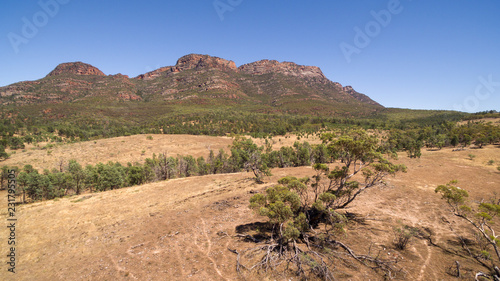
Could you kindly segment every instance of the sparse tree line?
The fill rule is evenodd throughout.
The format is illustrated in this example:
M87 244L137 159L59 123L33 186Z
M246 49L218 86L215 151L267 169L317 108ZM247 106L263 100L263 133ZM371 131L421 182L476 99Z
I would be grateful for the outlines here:
M444 147L457 147L461 149L471 145L480 148L486 145L500 143L500 126L496 126L490 123L469 122L461 126L451 122L444 123L438 126L432 126L415 129L405 130L401 130L397 129L389 130L384 138L385 145L385 149L395 152L400 151L407 151L409 158L419 158L421 155L421 150L424 146L429 149L440 149Z
M437 126L446 122L457 122L463 115L458 113L419 118L412 120L392 121L377 117L348 118L344 117L318 116L298 116L286 114L274 114L254 113L230 110L226 111L205 111L194 113L185 113L173 114L149 120L148 116L135 120L117 120L105 117L100 118L76 117L47 120L39 116L33 116L27 113L18 113L14 110L7 110L0 113L0 159L7 158L8 154L1 154L7 147L12 150L25 149L25 144L44 142L72 142L141 134L184 134L221 136L229 134L246 134L255 137L263 137L281 135L288 133L295 133L314 134L323 129L327 131L345 128L357 127L367 129L377 129L386 130L393 129L406 130L431 126Z
M464 125L458 125L453 121L440 120L428 125L431 121L421 120L417 123L411 123L403 122L390 125L376 119L370 120L343 119L330 117L292 117L285 115L279 115L267 117L257 114L248 114L240 113L233 116L222 115L226 120L216 114L201 114L187 115L174 118L164 118L152 124L137 126L129 126L112 122L102 122L94 120L85 120L81 122L46 125L36 126L30 123L24 124L17 122L13 124L7 119L0 123L0 160L9 156L5 151L6 147L12 150L25 149L25 144L48 142L54 143L83 141L93 139L151 133L156 134L181 134L204 135L249 134L254 137L266 137L294 132L300 135L311 135L326 131L332 131L340 129L353 128L377 129L382 131L385 136L386 148L394 152L399 151L407 151L410 157L420 157L422 148L435 149L440 149L444 147L465 147L474 145L480 148L486 145L500 142L500 126L470 121Z
M257 182L261 182L263 177L270 174L270 168L280 168L306 166L316 163L329 163L335 159L335 152L325 144L311 145L307 142L296 142L290 147L283 146L278 150L273 150L270 140L266 139L265 145L259 147L250 139L236 137L229 149L229 153L222 149L217 152L210 150L208 157L178 156L169 156L165 153L153 154L153 158L147 158L143 164L138 163L123 165L117 162L100 163L83 167L75 160L71 160L55 169L40 172L28 164L19 170L16 166L10 168L18 170L18 183L23 195L23 201L49 200L71 194L79 194L84 191L103 191L174 178L213 174L230 173L245 171L252 171ZM4 166L1 178L2 188L5 188L8 167ZM325 134L325 138L332 137L333 133Z
M223 149L217 152L211 151L207 158L201 157L196 159L191 156L167 156L164 152L147 159L144 164L135 163L124 166L118 163L99 164L82 168L85 177L82 182L75 183L74 174L70 173L70 164L75 165L74 161L70 161L65 169L57 171L45 171L39 174L28 166L20 170L21 182L30 191L25 194L31 200L39 200L56 198L72 193L79 193L83 190L101 191L179 177L246 171L252 171L259 183L263 176L270 174L269 169L291 167L306 166L316 163L328 163L333 162L336 156L327 144L333 133L322 133L323 144L311 145L306 142L296 142L292 147L282 147L278 150L273 150L272 145L267 138L265 146L259 147L249 139L236 138L228 155ZM494 144L500 142L500 127L489 124L469 122L464 125L456 125L450 121L439 125L407 130L394 129L381 132L379 151L395 153L399 151L407 151L409 158L421 157L421 147L439 149L446 146L465 147L473 144L480 148L488 144ZM30 143L36 141L44 135L31 135L0 139L0 159L8 157L3 147L24 147L24 142ZM24 183L23 177L28 178Z
M393 152L406 151L411 158L419 158L423 147L430 149L440 149L444 147L457 147L462 149L468 146L473 145L479 148L489 144L496 144L500 142L500 126L496 126L490 123L481 123L469 121L466 125L457 125L452 122L447 122L437 125L405 130L397 129L393 129L382 131L384 145L383 148ZM42 142L42 141L63 142L63 138L60 136L43 134L37 129L37 133L33 135L15 136L11 133L1 131L0 148L0 160L5 159L10 156L5 152L5 148L16 149L24 149L26 144ZM297 161L286 148L281 151L268 155L271 167L287 167L296 165ZM329 131L325 128L321 129L316 128L316 134L320 134L321 131ZM315 133L309 132L302 132L297 135L309 135ZM317 151L313 157L324 157L316 154L322 151ZM60 130L58 134L63 135L64 130ZM170 131L168 129L164 129L165 134ZM181 133L186 131L179 131L171 133ZM317 161L323 161L325 160L313 159ZM264 133L264 138L268 135ZM47 147L53 145L49 143Z
M147 158L143 164L138 163L123 165L117 162L99 163L95 165L88 165L84 167L75 160L70 160L66 163L61 162L58 168L41 172L35 169L30 165L26 165L22 168L3 166L0 179L2 189L6 187L8 172L8 168L18 170L18 178L19 190L22 194L23 202L43 200L48 200L72 194L79 194L85 191L96 192L115 189L175 178L192 176L250 171L255 175L255 179L260 182L264 176L270 175L270 168L279 167L295 167L327 162L332 158L330 153L324 144L312 145L306 142L301 143L297 142L291 147L283 147L279 150L273 152L271 143L267 140L265 146L258 147L251 139L237 137L229 149L229 155L225 150L221 149L217 152L210 150L208 157L178 156L169 156L165 153L153 154L153 158Z

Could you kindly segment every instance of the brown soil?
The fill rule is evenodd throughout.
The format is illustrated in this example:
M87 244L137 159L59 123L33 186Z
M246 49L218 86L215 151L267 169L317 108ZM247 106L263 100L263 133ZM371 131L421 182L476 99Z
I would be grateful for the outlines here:
M256 185L248 173L214 175L177 179L105 192L83 195L20 206L17 211L18 219L16 232L18 244L16 251L18 258L15 276L7 272L3 257L0 275L0 280L299 280L295 277L272 278L244 271L240 276L236 272L236 255L227 249L243 250L256 245L234 236L239 233L254 233L260 225L255 222L267 221L249 210L248 201L253 192L261 192L285 175L305 176L313 173L311 167L273 169L273 176L268 178L266 184ZM423 151L422 159L409 159L402 153L398 162L408 165L408 173L387 178L386 184L375 187L363 194L347 211L357 214L358 220L350 222L345 235L337 237L360 254L379 254L382 258L395 260L405 270L396 274L399 280L456 280L445 271L458 260L462 266L462 273L470 280L472 272L486 270L465 255L450 227L458 234L471 236L459 220L450 215L445 204L434 191L436 186L454 179L459 180L459 186L469 191L473 200L481 200L500 190L500 175L495 166L486 165L491 158L500 164L500 148L488 146L482 149L453 152L449 148L438 151ZM339 262L335 271L339 280L383 280L383 276L355 262L349 266ZM432 239L415 238L406 250L394 250L392 227L403 224L416 227ZM218 138L211 146L227 146L230 139ZM0 215L4 223L7 213L6 206L1 208ZM0 227L0 237L7 237L7 227ZM174 152L177 146L174 141L167 149ZM2 252L6 253L6 240L2 239ZM84 153L76 152L79 159L84 162ZM473 160L468 160L470 152L478 156ZM189 143L184 135L182 144ZM152 142L161 141L157 135ZM7 198L3 190L0 197ZM196 136L190 142L198 141Z

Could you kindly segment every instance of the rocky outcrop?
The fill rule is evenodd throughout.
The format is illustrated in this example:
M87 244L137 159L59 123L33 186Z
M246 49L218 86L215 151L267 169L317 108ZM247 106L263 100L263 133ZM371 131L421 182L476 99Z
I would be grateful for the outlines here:
M307 77L315 77L323 79L327 79L326 78L319 67L298 65L292 62L283 62L281 63L275 60L263 60L243 65L238 68L240 72L247 74L256 75L260 75L270 73L280 73L285 75Z
M354 90L352 87L353 86L345 86L344 88L343 86L343 91L361 102L373 105L382 106L367 96Z
M128 81L129 77L128 75L124 75L120 73L114 75L110 75L111 77L119 79L127 79Z
M177 73L181 70L178 69L174 66L168 66L166 67L162 67L160 68L144 74L142 74L136 77L136 78L144 80L148 80L156 78L162 75L167 75L171 73Z
M176 64L176 68L182 71L183 70L194 69L198 70L209 69L218 69L224 71L237 71L237 68L234 62L220 58L207 55L194 54L190 54L179 58Z
M63 63L58 65L54 70L50 72L47 76L53 76L65 74L89 75L91 75L105 76L105 74L97 68L91 65L85 63L79 62L73 62L69 63Z
M194 54L190 54L179 58L175 66L170 66L162 67L153 71L138 76L137 78L146 80L153 79L160 76L164 75L168 75L172 73L178 73L182 71L193 69L201 71L206 70L217 69L223 71L238 71L238 69L233 61L231 61L220 58L207 55Z

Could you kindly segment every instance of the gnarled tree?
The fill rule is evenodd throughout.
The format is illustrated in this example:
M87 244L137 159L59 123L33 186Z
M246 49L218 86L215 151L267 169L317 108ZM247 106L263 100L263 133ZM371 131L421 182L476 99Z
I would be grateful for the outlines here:
M391 277L395 270L391 263L366 255L357 255L346 245L336 240L336 235L341 231L347 220L345 215L341 210L353 202L361 193L378 184L388 175L394 175L398 172L407 170L405 166L393 164L380 153L378 139L362 130L357 130L345 135L336 136L329 134L323 136L323 140L331 154L341 163L331 170L326 164L314 164L315 175L310 178L285 177L280 180L278 185L268 188L265 194L256 194L250 200L250 207L260 214L269 218L271 227L271 237L265 244L238 254L238 260L253 260L254 264L250 268L282 268L303 277L314 276L331 281L334 277L332 270L335 266L335 261L339 256L337 249L341 248L351 257L375 269L382 270ZM260 258L255 261L255 252L261 252Z
M500 271L498 267L500 264L500 230L494 227L494 222L496 218L500 217L500 200L496 199L492 199L488 201L483 201L476 204L471 203L468 199L469 195L467 191L456 186L457 181L452 181L444 185L439 185L435 190L436 193L440 193L442 197L448 204L453 215L462 219L467 222L470 226L482 240L486 242L486 248L476 253L467 248L470 255L476 259L481 264L489 269L494 280L500 280ZM494 252L493 256L490 251Z

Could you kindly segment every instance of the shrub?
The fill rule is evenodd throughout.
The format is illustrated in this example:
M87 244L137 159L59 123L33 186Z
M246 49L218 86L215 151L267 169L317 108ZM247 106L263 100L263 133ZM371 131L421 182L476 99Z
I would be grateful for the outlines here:
M394 227L393 231L394 233L394 243L397 249L402 250L406 249L406 248L411 241L413 237L417 236L418 232L416 228L408 226L409 225L404 225L400 227Z

